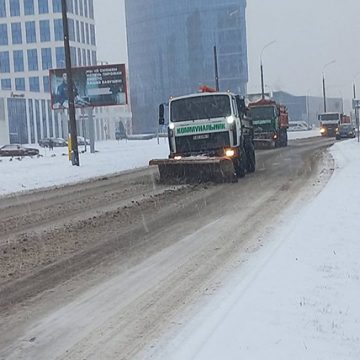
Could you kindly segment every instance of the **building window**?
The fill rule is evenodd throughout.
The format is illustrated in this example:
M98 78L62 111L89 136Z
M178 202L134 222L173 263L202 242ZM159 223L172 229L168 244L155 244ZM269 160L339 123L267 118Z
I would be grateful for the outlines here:
M85 17L88 17L88 1L86 0L84 0L84 13Z
M5 0L0 0L0 17L6 17L6 7Z
M87 50L87 64L89 67L92 63L91 62L91 51L89 50Z
M24 0L24 11L25 15L34 15L35 11L34 13L34 0Z
M86 32L85 30L86 38L86 44L90 44L90 35L89 30L89 26L86 22L85 27Z
M38 71L38 60L37 49L29 49L28 51L27 49L28 65L28 70L31 71Z
M75 66L77 66L76 53L76 48L72 47L70 47L71 63Z
M54 22L54 27L55 41L60 41L64 39L63 24L62 19L55 19Z
M45 48L41 49L42 67L43 70L47 70L51 68L52 68L52 61L51 52L51 48Z
M7 28L7 24L0 24L0 45L8 45L8 37Z
M31 22L25 22L26 38L26 42L29 43L35 43L36 41L36 33L35 22L33 21L29 21Z
M0 53L0 72L3 73L9 73L10 71L10 59L9 52L7 51L3 51L1 52Z
M58 47L55 49L56 53L56 64L57 68L64 68L65 66L65 51L64 47Z
M61 0L52 0L53 10L54 13L61 13L62 11L62 9Z
M50 24L49 20L40 20L40 38L41 42L46 42L50 41Z
M93 0L89 0L89 15L91 19L94 19L94 11Z
M18 91L25 91L25 78L15 78L15 89Z
M80 16L83 16L84 15L83 6L83 0L79 0L79 12Z
M40 84L39 77L29 77L29 87L30 91L35 92L40 92Z
M85 26L84 22L81 22L81 43L84 44L85 44Z
M38 4L39 12L40 14L44 14L49 13L49 11L48 0L38 0Z
M20 5L19 0L10 0L10 15L13 16L20 16Z
M73 19L68 19L69 29L69 40L71 41L75 41L75 23Z
M10 90L12 89L11 84L11 79L1 79L1 89L4 90Z
M44 92L50 92L50 87L49 76L44 76L43 78L43 82Z
M97 65L97 60L96 51L92 51L92 65Z
M79 14L78 1L79 0L74 0L75 10L75 14L78 15Z
M81 41L80 28L80 24L78 20L76 22L76 41L79 42Z
M97 46L96 45L96 41L95 26L91 24L90 25L90 35L91 45Z
M23 51L21 50L15 50L13 53L14 67L14 71L17 72L23 72L24 70L24 60Z
M13 23L11 24L12 38L12 43L15 44L22 44L22 38L21 23Z
M67 8L68 12L72 13L74 12L73 5L73 0L67 0Z
M86 62L86 50L84 49L82 49L82 51L83 65L86 66L87 65Z
M81 57L81 49L79 48L77 49L78 57L78 66L82 66L83 65Z

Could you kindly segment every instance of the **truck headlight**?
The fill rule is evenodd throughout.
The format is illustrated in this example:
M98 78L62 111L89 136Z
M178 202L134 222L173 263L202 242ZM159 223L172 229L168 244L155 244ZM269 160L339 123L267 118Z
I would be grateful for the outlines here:
M235 150L231 149L225 149L225 156L228 157L233 157L235 154Z
M321 128L320 131L321 134L324 134L326 132L325 128Z
M228 124L232 124L236 121L235 120L234 116L228 116L226 119L226 120Z
M173 123L169 123L169 129L174 130L175 128L175 124Z

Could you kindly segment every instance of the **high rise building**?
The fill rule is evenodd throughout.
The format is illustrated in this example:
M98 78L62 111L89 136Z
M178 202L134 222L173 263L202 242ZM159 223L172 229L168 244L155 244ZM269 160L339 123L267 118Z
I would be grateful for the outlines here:
M0 143L35 143L40 139L46 137L67 137L67 121L63 114L51 110L49 86L49 68L65 68L65 60L61 6L61 0L0 0ZM95 26L93 0L68 0L69 34L73 66L81 66L96 65L96 51Z
M157 110L160 103L167 102L169 97L187 94L196 92L201 84L215 87L214 45L217 48L220 90L228 90L245 95L248 77L246 25L245 9L247 0L125 0L128 44L130 93L133 118L133 128L135 132L153 132L157 123Z

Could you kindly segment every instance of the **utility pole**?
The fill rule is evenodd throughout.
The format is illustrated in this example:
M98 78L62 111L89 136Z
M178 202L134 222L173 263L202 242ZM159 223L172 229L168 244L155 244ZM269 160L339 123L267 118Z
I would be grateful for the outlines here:
M68 89L68 97L70 133L71 143L71 160L73 166L80 166L77 136L76 120L75 107L74 84L72 74L71 56L69 38L69 31L67 13L67 5L66 0L61 0L62 10L63 29L64 33L64 39L65 59Z
M215 72L215 85L216 91L219 91L219 81L218 66L217 49L216 44L214 47L214 56Z

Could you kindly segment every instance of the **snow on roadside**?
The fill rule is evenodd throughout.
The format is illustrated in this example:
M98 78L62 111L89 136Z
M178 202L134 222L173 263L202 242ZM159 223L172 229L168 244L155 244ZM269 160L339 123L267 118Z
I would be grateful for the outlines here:
M360 146L355 139L336 143L331 151L336 163L334 174L322 192L309 204L298 213L290 214L287 222L272 235L269 248L264 247L257 258L245 265L197 316L190 321L170 343L160 350L160 358L175 360L179 359L214 360L219 359L274 360L280 359L305 360L309 359L330 360L360 360L360 308L359 304L360 290L360 228L358 220L360 216L360 192L356 190L360 181Z
M316 129L315 127L315 129L304 131L296 131L288 132L288 139L291 140L308 138L313 137L321 136L320 131L320 129Z
M167 139L161 138L158 144L156 139L148 140L118 141L112 141L100 142L96 144L97 153L93 154L89 154L89 147L86 148L88 152L80 155L80 167L76 167L72 166L68 159L67 152L67 148L54 148L54 152L47 149L40 148L40 154L44 156L37 158L24 157L21 161L15 158L11 162L9 158L0 157L0 196L6 194L20 191L29 190L58 185L63 185L76 182L94 177L106 175L126 170L147 166L149 161L153 158L163 158L168 156L168 146ZM84 151L84 146L79 146L80 151Z
M149 160L156 158L166 158L168 155L168 143L166 138L160 138L158 145L157 139L146 140L118 141L112 141L100 142L96 144L96 148L99 152L95 154L85 153L80 155L80 168L73 167L69 161L67 155L67 148L54 148L54 152L47 149L40 148L42 157L38 158L30 158L26 157L20 160L0 157L0 196L11 193L54 186L59 186L80 181L99 176L107 175L148 165ZM289 139L297 139L309 137L318 136L319 134L317 130L289 133ZM84 150L84 146L79 146L80 151Z

